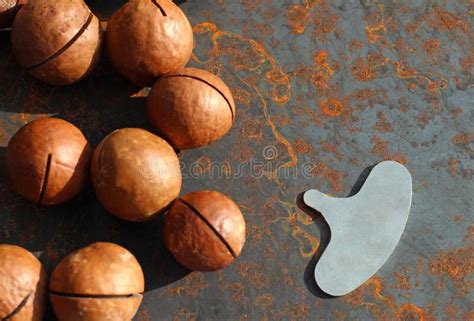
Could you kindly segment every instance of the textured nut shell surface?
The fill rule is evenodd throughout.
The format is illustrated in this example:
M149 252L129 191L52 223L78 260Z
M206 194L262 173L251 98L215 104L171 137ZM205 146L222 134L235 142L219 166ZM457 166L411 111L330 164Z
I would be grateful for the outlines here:
M83 0L36 0L30 2L21 9L18 13L13 24L11 38L12 36L12 49L20 65L26 69L40 63L56 53L68 43L79 31L86 22L90 14L90 10Z
M213 271L221 269L231 264L234 260L234 258L225 245L208 225L186 205L178 200L172 206L165 219L164 232L164 242L167 247L174 256L178 262L192 270L199 271Z
M57 265L52 274L49 289L54 292L58 293L76 295L126 295L142 293L144 290L144 276L140 265L134 256L126 249L113 243L99 242L90 245L68 255Z
M127 298L78 298L58 296L51 293L50 298L51 302L56 315L60 321L131 321L136 313L141 303L142 299L142 295L137 295Z
M193 32L190 22L180 8L170 0L156 0L167 16L164 16L158 7L150 0L131 0L119 9L111 18L108 25L106 40L109 56L117 71L136 84L142 86L151 86L156 78L164 74L184 67L191 57L193 46Z
M3 319L14 311L29 294L29 297L25 305L8 321L40 321L43 317L47 286L46 275L41 264L30 252L20 247L12 245L0 244L0 319Z
M178 72L165 75L156 82L151 91L148 100L148 114L151 123L156 130L171 142L174 147L180 149L185 149L205 146L217 140L226 134L232 126L235 109L235 104L229 89L218 77L206 71L193 68L185 68Z
M31 75L51 85L58 86L68 85L76 82L87 76L94 68L97 64L99 60L101 52L102 32L98 18L93 16L92 20L79 38L63 52L58 56L35 68L28 71Z
M222 236L233 251L236 256L239 256L245 242L246 227L244 218L239 208L235 202L220 192L214 191L198 191L189 193L181 198L189 204L200 213L213 228Z
M88 167L92 151L86 139L80 130L69 122L55 118L41 118L30 123L21 128L12 138L7 146L6 161L9 179L14 190L33 202L38 202L46 173L48 155L52 155L47 184L41 204L57 204L73 198L84 186L88 177Z
M127 128L115 131L106 137L95 150L92 163L92 180L97 197L108 211L123 219L133 221L145 221L161 213L179 194L182 180L180 170L179 159L171 146L161 138L145 130L134 128Z

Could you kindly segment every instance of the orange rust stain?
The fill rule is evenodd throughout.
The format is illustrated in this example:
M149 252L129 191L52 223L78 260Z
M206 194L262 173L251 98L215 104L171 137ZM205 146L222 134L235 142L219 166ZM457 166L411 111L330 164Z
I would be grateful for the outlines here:
M385 22L385 5L378 2L373 2L375 3L370 3L370 6L377 7L378 12L374 16L375 18L373 23L369 23L365 28L366 33L369 43L376 43L379 39L383 40L387 32Z
M183 283L180 286L167 288L164 293L170 296L179 295L188 295L192 297L196 297L205 289L209 286L205 279L204 274L200 272L193 272L185 278Z
M266 293L258 296L255 301L255 305L265 307L270 307L273 303L274 299L272 295L268 293Z
M342 114L344 110L344 106L343 106L342 102L336 99L326 99L322 101L320 106L321 110L324 115L332 117L336 117Z
M389 63L389 59L383 55L379 53L369 54L366 61L361 57L357 58L352 65L351 71L354 78L361 81L368 81L376 78L381 76L379 71L381 67Z
M289 161L285 163L280 165L280 167L293 167L297 166L298 160L294 149L287 139L278 131L275 125L271 120L268 110L267 104L263 96L259 90L256 87L255 90L262 103L262 108L264 112L265 117L274 135L278 142L279 142L285 146L289 155L290 159ZM276 173L280 168L276 168L273 173Z
M369 25L365 28L367 36L369 43L375 43L379 40L378 39L383 37L384 36L386 32L386 28L385 24L381 23L380 23L373 25Z
M315 177L322 177L331 184L331 193L339 193L343 191L342 185L344 174L340 172L331 168L325 164L319 161L316 161L311 169L310 174Z
M412 287L410 283L410 273L409 268L405 267L403 268L402 268L400 272L395 272L393 273L393 277L395 282L396 283L392 285L392 289L393 288L400 291L401 290L408 291L412 289Z
M352 51L357 51L361 50L364 46L364 44L361 40L357 39L354 39L350 41L349 46L349 50Z
M387 120L384 113L382 111L378 111L377 114L378 120L374 127L375 130L382 133L390 132L392 130L392 126L390 124Z
M294 4L289 7L288 13L288 23L293 33L299 35L304 34L310 17L310 9L305 6L298 4Z
M426 321L428 318L426 312L421 308L413 304L410 304L406 303L408 304L403 304L399 309L396 314L399 320L407 320L407 319L411 320Z
M316 252L319 247L320 243L318 239L305 231L299 226L295 226L292 232L292 236L298 241L299 245L299 250L302 257L308 258L313 256Z
M448 83L447 80L440 76L438 81L435 81L430 78L431 75L425 73L421 73L412 68L410 68L399 62L394 62L396 69L396 74L400 79L411 80L416 81L413 83L409 83L407 84L410 88L423 87L429 90L428 91L433 93L447 88Z
M172 320L175 321L179 321L183 320L190 321L195 321L198 319L198 315L196 313L192 312L185 308L180 308L178 311L173 314L173 316Z
M451 175L451 176L455 177L457 174L459 165L459 161L456 159L452 157L450 157L449 160L449 171Z
M240 2L243 6L247 8L247 10L254 11L259 7L262 1L258 0L240 0Z
M242 302L245 297L245 287L240 283L235 282L237 283L219 283L219 288L223 291L227 290L228 288L232 293L232 300L235 302Z
M372 152L376 155L380 156L385 157L388 155L388 145L389 143L376 136L375 136L371 139L374 145L373 144Z
M454 108L452 112L452 114L454 118L458 118L463 112L463 109L460 107L458 106Z
M254 140L258 142L262 142L263 141L263 137L262 124L258 119L252 118L251 119L245 120L241 128L241 134L247 138Z
M474 237L474 225L469 225L467 228L467 230L463 240L464 242L468 241L471 241Z
M336 158L336 159L340 160L343 158L343 154L341 153L337 150L337 146L333 145L328 142L322 142L321 146L324 151L332 153Z
M466 145L474 142L474 132L473 130L470 134L466 133L459 133L454 136L451 140L454 144L459 145Z
M400 153L390 153L389 148L389 142L382 140L379 136L375 136L371 138L371 140L374 145L373 144L372 152L376 155L386 160L394 160L402 164L407 164L408 160L404 154Z
M233 90L232 91L233 97L235 100L237 102L245 106L249 107L252 99L252 95L249 92L242 88L237 88Z
M425 321L429 320L428 313L421 307L411 304L407 304L399 305L393 296L383 294L384 288L381 280L378 276L374 276L367 281L360 287L343 298L344 301L355 306L365 306L371 314L379 320L395 320L394 315L397 320L406 320L410 317L410 320L421 320ZM383 308L380 308L380 305L374 304L373 300L368 297L368 295L372 296L377 301L382 304Z
M313 84L317 87L326 88L328 87L328 81L332 76L334 72L330 65L329 65L327 61L328 55L328 51L322 50L316 53L314 57L316 72L312 79Z
M291 304L286 304L281 312L279 312L279 318L274 318L280 320L286 319L290 321L293 321L308 320L310 308L307 304L299 304L293 303Z
M447 278L453 282L454 286L461 290L461 294L465 294L469 290L470 286L466 279L471 274L474 272L474 244L471 244L466 247L463 247L440 252L430 260L429 269L430 274L442 277L441 284L443 284L449 280L444 279Z
M205 156L200 156L195 162L196 166L193 167L193 173L191 174L198 175L202 175L206 173L209 173L210 170L212 165L212 161L209 157Z
M433 55L439 48L441 43L439 40L435 39L430 39L423 42L422 47L426 52L429 55Z
M313 148L311 144L308 143L302 139L297 139L294 144L296 152L297 152L300 154L306 154L311 153L313 152Z
M270 115L267 102L262 91L258 86L257 82L261 80L260 73L265 75L264 80L271 85L271 89L270 96L273 101L280 104L285 104L289 101L291 93L291 88L288 75L279 67L274 57L268 52L263 44L252 39L240 35L225 31L219 30L217 26L210 22L203 22L193 27L194 32L197 37L204 35L208 36L212 45L208 52L208 59L204 60L199 59L195 54L192 58L200 64L212 64L219 56L224 55L230 57L230 63L236 72L237 79L248 88L252 88L255 93L256 98L261 101L257 104L262 108L266 121L270 127L277 141L284 145L291 160L281 165L281 167L293 167L297 165L297 157L290 143L280 132L277 128ZM245 71L240 76L238 71ZM258 77L250 77L253 75L258 75Z
M465 32L469 32L469 24L465 22L458 17L451 13L447 11L442 10L436 7L434 9L439 22L441 22L441 26L448 30L455 29L453 28L458 28Z
M293 124L293 119L289 117L284 114L278 114L280 115L276 115L272 116L272 121L276 123L280 126L288 126Z
M273 29L271 28L271 24L267 23L259 23L255 21L251 20L248 20L243 28L243 33L246 34L259 34L259 36L269 37L273 36Z
M208 52L209 59L205 60L201 60L194 53L193 58L196 62L203 64L208 63L223 54L228 54L231 58L230 62L237 71L243 70L250 71L265 68L269 69L266 73L266 80L273 86L272 91L272 99L278 103L285 103L289 101L290 97L291 89L288 75L279 67L274 57L268 52L263 44L254 40L235 33L219 30L217 26L210 22L203 22L194 26L193 31L197 37L208 34L212 45Z
M255 287L255 288L260 289L267 288L269 282L265 273L261 272L268 270L265 268L263 268L255 263L249 262L250 263L242 263L237 266L237 270L240 276Z
M289 8L287 18L288 16L288 24L293 33L299 35L304 34L305 31L309 22L311 9L317 5L321 0L305 0L303 4L292 4Z
M337 25L339 18L339 16L333 13L329 4L325 2L322 2L318 9L315 12L313 18L313 23L315 27L313 34L314 37L320 40L325 41L327 40L327 36L334 30Z
M390 160L396 161L404 165L408 164L408 160L407 158L404 154L400 153L394 153L396 154L391 154L389 158L390 158Z

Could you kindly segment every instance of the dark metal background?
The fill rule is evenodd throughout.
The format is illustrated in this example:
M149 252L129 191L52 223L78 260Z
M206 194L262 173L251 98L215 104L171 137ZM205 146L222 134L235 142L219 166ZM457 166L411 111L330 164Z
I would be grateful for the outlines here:
M234 127L225 138L209 147L181 153L185 174L183 193L199 189L216 189L229 195L240 205L247 222L247 242L241 257L228 269L215 273L191 273L177 264L162 245L160 220L143 224L122 223L106 213L96 200L90 186L74 201L58 207L37 208L9 191L3 171L0 177L0 241L22 245L38 255L49 271L66 253L95 241L112 241L126 246L138 257L146 273L147 291L137 320L472 320L474 252L473 198L474 142L474 83L473 4L468 1L411 1L231 0L209 1L187 1L180 6L189 16L195 30L195 54L190 64L219 74L231 87L237 102L238 112ZM408 167L414 178L414 201L406 230L394 254L378 273L361 288L343 298L327 298L318 291L313 280L315 259L328 241L328 230L320 215L297 207L297 195L312 187L339 196L346 196L363 181L365 168L385 159L396 159ZM95 146L105 134L117 128L135 126L149 128L145 115L145 96L114 73L105 57L92 76L76 85L51 89L22 73L12 57L8 31L0 34L0 142L4 147L19 127L39 116L53 115L67 119L81 128ZM123 1L88 1L103 20ZM236 178L217 177L216 166L229 163L226 172ZM0 153L3 167L5 151L3 146ZM55 320L50 310L45 320Z

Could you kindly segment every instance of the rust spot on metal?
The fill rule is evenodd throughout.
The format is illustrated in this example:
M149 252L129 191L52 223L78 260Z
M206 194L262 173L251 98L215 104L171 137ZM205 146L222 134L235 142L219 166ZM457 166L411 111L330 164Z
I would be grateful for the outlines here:
M321 102L321 110L323 114L324 115L332 117L336 117L342 114L344 110L344 106L343 105L339 100L335 99L327 99Z

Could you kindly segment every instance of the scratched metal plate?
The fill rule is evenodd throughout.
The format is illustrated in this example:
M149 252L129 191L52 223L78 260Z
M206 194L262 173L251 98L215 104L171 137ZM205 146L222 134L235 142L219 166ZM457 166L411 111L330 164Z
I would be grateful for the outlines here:
M107 215L97 202L90 187L74 202L54 208L37 208L9 192L3 171L0 177L0 242L18 243L37 253L49 271L67 252L92 242L102 240L117 242L133 250L146 272L147 292L136 321L165 320L466 320L474 318L471 311L474 258L473 194L474 144L473 120L474 79L472 6L469 1L407 1L227 0L193 0L180 4L194 26L197 47L191 65L218 73L232 88L238 107L237 120L230 134L208 148L182 152L181 157L185 175L183 192L211 187L227 194L240 204L248 225L247 243L240 258L225 271L210 274L190 273L176 263L163 247L160 220L146 224L127 224ZM328 241L328 230L319 214L302 207L299 194L311 188L340 197L356 192L361 171L385 159L394 159L404 164L413 176L413 203L407 226L400 243L383 268L362 287L344 297L327 300L314 283L315 261ZM71 121L81 128L94 144L113 129L129 126L149 127L145 115L145 101L142 94L116 75L105 58L91 77L74 86L54 89L41 84L22 73L12 57L8 32L0 34L0 141L3 147L17 129L30 120L45 115L56 115ZM103 19L124 1L89 1ZM45 320L55 320L50 311ZM2 147L0 161L4 163L4 151Z

